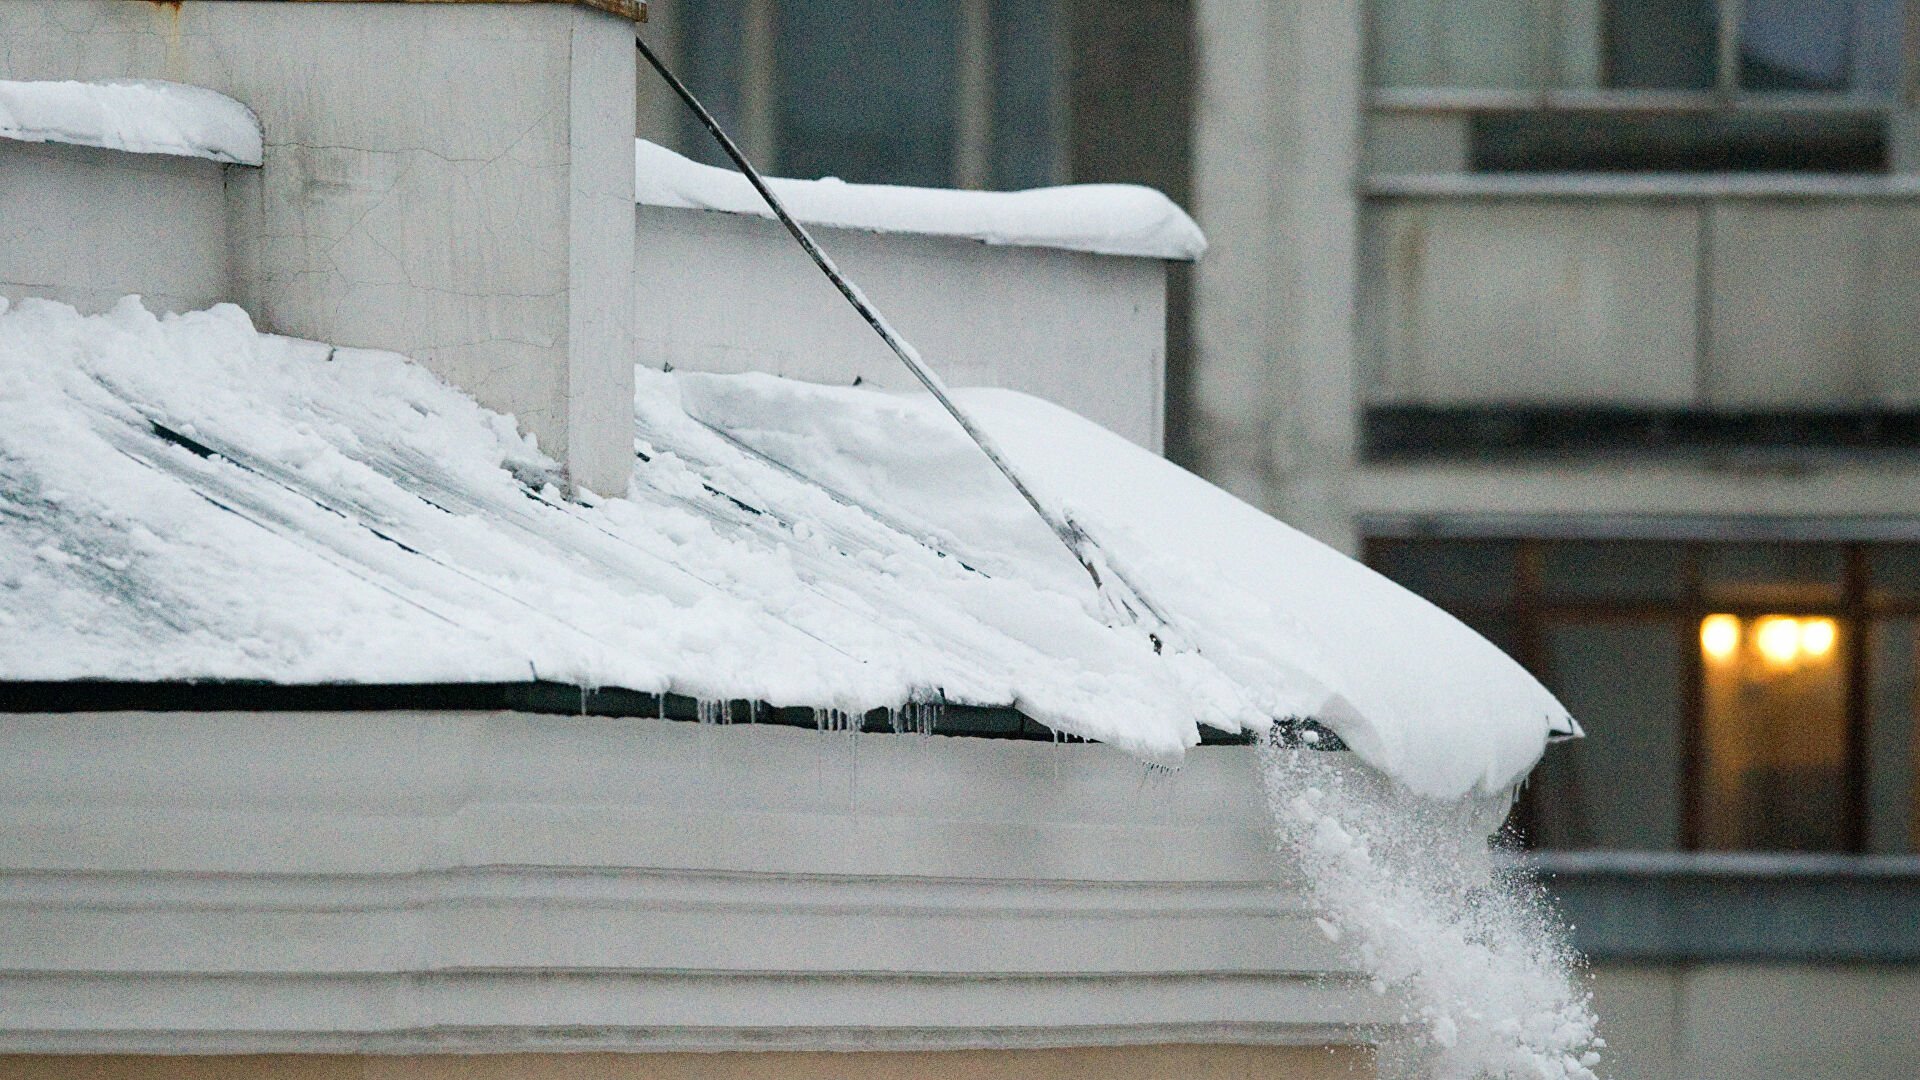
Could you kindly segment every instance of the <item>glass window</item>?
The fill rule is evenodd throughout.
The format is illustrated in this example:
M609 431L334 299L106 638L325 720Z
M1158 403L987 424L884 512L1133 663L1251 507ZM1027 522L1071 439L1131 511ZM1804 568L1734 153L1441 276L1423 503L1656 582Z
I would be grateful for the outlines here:
M994 66L991 186L1002 190L1017 190L1059 183L1060 150L1063 140L1059 125L1060 104L1064 99L1064 29L1057 5L1050 3L1000 1L993 5L991 46Z
M1451 609L1512 603L1514 595L1518 543L1507 541L1385 541L1377 544L1372 561L1374 568L1391 579L1439 605Z
M1614 88L1708 90L1717 85L1719 12L1713 0L1607 0L1603 7L1604 85Z
M687 84L723 127L738 138L743 129L742 91L744 75L746 0L700 0L678 6L680 63ZM681 116L681 142L689 156L708 164L731 168L731 164L696 117L683 110Z
M1920 545L1888 545L1873 548L1868 555L1868 567L1870 598L1879 604L1920 598Z
M1916 783L1915 766L1920 763L1920 728L1914 717L1920 705L1915 692L1916 652L1920 639L1915 618L1876 621L1872 631L1868 655L1867 782L1867 850L1888 855L1920 850L1920 783Z
M1708 849L1826 851L1845 849L1849 841L1846 817L1848 732L1845 651L1853 647L1835 618L1777 613L1746 620L1729 613L1713 613L1700 620L1704 673L1701 727L1700 846Z
M1558 695L1587 731L1589 738L1551 748L1534 779L1534 842L1544 846L1568 848L1674 849L1680 843L1684 668L1679 628L1672 622L1610 620L1551 622L1543 632L1544 672Z
M799 177L836 176L851 182L946 186L953 182L958 84L958 7L949 0L780 0L776 43L779 159L783 173Z
M1556 847L1740 850L1920 852L1920 544L1875 544L1405 539L1371 541L1368 553L1376 569L1458 612L1466 623L1531 667L1581 721L1589 738L1550 749L1532 780L1523 814L1532 841Z
M1678 601L1682 592L1685 553L1682 545L1667 543L1602 542L1596 543L1557 542L1543 545L1541 564L1542 591L1549 599L1591 601Z
M1853 0L1744 0L1739 47L1739 81L1742 88L1757 90L1844 91L1848 83L1853 16Z
M1897 83L1897 49L1901 37L1899 0L1744 0L1739 37L1739 82L1742 89L1764 91L1892 93Z
M1836 545L1770 543L1711 545L1701 555L1702 590L1709 603L1748 606L1815 606L1839 604L1841 597L1844 555Z
M1527 0L1372 0L1368 39L1370 76L1375 86L1401 91L1444 89L1590 91L1544 105L1519 98L1491 99L1471 113L1470 165L1477 171L1770 171L1885 172L1889 166L1887 107L1900 100L1906 54L1905 0ZM1768 98L1782 95L1839 95L1879 106L1844 113L1811 108L1786 116ZM1458 108L1442 97L1431 107Z
M1065 182L1068 151L1069 49L1068 12L1059 0L984 0L969 19L955 0L677 0L672 9L683 77L721 123L768 171L799 177L835 176L849 181L947 187L962 183L1019 189ZM696 119L681 117L681 144L689 155L712 164L728 164Z

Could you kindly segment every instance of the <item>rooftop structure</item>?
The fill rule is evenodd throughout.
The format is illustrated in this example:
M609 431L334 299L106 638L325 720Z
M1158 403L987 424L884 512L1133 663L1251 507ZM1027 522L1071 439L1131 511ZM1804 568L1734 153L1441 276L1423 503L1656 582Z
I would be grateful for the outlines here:
M719 176L632 138L632 26L605 5L35 1L0 7L0 102L18 102L0 139L0 175L89 175L94 188L42 182L40 227L3 238L0 306L0 931L0 1065L57 1074L68 1054L180 1076L220 1065L110 1055L384 1055L404 1074L433 1075L433 1053L534 1054L720 1052L685 1068L804 1075L828 1052L978 1051L1009 1070L1045 1050L1126 1070L1212 1077L1254 1064L1317 1076L1411 1019L1374 992L1275 845L1249 747L1267 737L1461 816L1474 849L1552 737L1579 730L1550 694L1500 651L1440 609L1160 458L1168 269L1205 246L1193 221L1155 192L1101 187L993 195L781 181L886 304L966 388L958 396L1047 500L1097 541L1101 569L1151 596L1165 621L1147 627L1117 611L945 414L892 390L825 291L795 288L788 252ZM100 295L100 263L160 250L195 287L154 305ZM145 185L156 147L187 154L178 186ZM165 74L202 88L122 83ZM619 1058L613 1076L669 1061Z

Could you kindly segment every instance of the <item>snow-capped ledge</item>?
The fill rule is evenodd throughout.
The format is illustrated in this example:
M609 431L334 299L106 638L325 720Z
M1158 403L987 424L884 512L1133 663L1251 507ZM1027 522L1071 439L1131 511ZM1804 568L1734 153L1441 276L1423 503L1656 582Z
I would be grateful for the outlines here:
M769 179L769 185L799 221L825 227L967 238L997 245L1051 248L1110 255L1190 261L1202 256L1208 243L1196 222L1162 193L1143 186L1110 184L1064 186L1013 192L992 192L861 184L829 178L815 180ZM742 174L701 164L645 140L636 140L636 198L641 205L708 210L768 217L772 214Z
M152 80L96 82L0 80L0 138L29 142L53 142L138 153L196 157L224 163L258 166L262 163L263 137L259 120L245 104L206 88Z

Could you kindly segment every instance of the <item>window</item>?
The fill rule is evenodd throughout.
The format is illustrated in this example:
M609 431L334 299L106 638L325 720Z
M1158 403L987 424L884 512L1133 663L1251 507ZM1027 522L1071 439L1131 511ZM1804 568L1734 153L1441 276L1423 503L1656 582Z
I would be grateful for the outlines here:
M1378 104L1418 111L1438 106L1470 113L1468 164L1477 171L1745 170L1876 171L1888 168L1886 116L1900 104L1907 0L1375 0L1370 10L1369 65Z
M1522 826L1536 845L1564 848L1920 852L1920 793L1914 785L1916 629L1920 624L1920 545L1505 540L1376 539L1367 546L1372 566L1458 615L1535 671L1578 717L1591 737L1550 751L1528 792Z
M1015 189L1063 182L1065 59L1063 14L1052 0L683 0L675 6L685 77L764 169L798 177L835 176L853 182ZM723 163L704 131L688 119L682 141L700 160Z

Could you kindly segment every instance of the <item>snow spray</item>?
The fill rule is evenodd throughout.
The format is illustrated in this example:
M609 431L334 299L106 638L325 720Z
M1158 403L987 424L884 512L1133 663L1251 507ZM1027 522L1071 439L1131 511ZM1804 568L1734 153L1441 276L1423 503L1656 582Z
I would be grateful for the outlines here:
M1486 835L1510 805L1507 798L1480 796L1452 805L1416 796L1373 771L1335 760L1335 755L1275 743L1260 748L1263 780L1281 851L1302 869L1319 928L1369 975L1373 990L1398 1004L1403 1025L1380 1046L1380 1077L1392 1080L1594 1080L1604 1042L1598 1035L1583 968L1537 881L1521 869L1497 865Z

